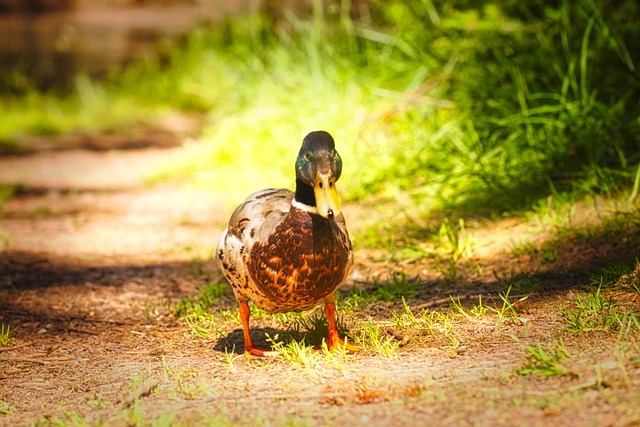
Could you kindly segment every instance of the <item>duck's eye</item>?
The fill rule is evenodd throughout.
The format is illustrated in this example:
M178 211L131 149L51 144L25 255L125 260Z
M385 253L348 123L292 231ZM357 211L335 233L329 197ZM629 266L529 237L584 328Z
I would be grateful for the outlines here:
M329 187L332 188L333 186L333 181L330 181L329 183Z
M310 161L310 158L309 153L305 153L304 156L304 160L306 161Z
M323 182L320 182L319 185L320 188L323 188Z

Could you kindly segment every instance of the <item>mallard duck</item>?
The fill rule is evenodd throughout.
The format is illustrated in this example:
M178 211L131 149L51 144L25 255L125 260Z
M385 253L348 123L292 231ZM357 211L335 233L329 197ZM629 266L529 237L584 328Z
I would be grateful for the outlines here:
M243 328L245 353L256 356L266 356L274 353L254 347L249 328L250 309L249 301L270 313L303 311L311 309L323 302L329 329L327 344L331 351L340 345L351 351L358 351L357 347L347 344L339 337L335 323L335 294L345 280L353 260L352 246L341 209L335 183L341 176L342 162L331 135L324 131L313 131L305 137L295 163L296 179L295 192L285 189L266 189L251 194L232 214L228 225L222 234L216 250L216 257L221 269L231 285L238 303Z

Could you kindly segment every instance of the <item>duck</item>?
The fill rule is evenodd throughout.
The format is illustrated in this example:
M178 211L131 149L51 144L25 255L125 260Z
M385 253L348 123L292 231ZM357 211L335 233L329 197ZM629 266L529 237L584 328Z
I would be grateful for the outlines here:
M328 132L320 130L308 133L304 138L295 163L295 191L282 188L268 188L253 193L236 208L220 238L215 252L218 264L231 286L238 304L244 339L244 353L259 357L278 355L278 352L255 347L250 332L250 302L270 313L307 311L323 303L328 326L327 346L331 352L340 347L355 353L359 348L341 339L336 328L336 293L347 278L353 262L353 249L342 210L336 184L342 173L342 160L335 148L335 141Z

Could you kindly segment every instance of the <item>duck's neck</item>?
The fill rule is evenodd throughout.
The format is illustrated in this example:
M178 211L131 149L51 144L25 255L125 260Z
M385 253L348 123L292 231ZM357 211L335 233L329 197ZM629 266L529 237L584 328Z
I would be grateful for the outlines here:
M293 205L298 208L310 213L317 213L316 201L314 191L312 187L298 179L296 181L296 187Z

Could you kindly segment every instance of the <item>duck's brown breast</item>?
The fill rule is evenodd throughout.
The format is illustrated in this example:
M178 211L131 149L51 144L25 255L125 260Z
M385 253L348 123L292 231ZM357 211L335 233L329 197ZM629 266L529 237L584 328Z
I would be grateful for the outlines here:
M254 244L246 265L258 291L265 297L261 300L253 300L257 305L271 312L307 310L317 305L336 290L344 279L350 263L350 242L347 234L334 221L310 214L293 207L288 215L276 228L266 242L258 242Z

